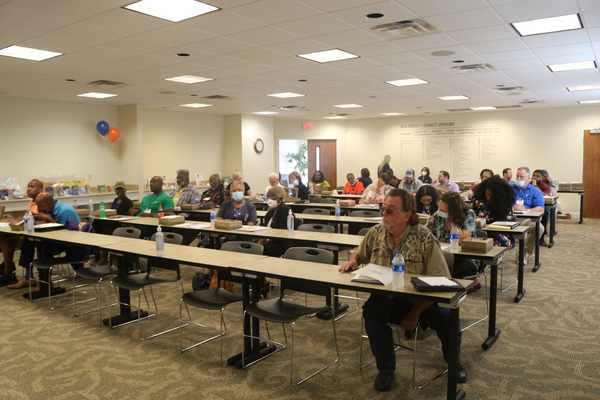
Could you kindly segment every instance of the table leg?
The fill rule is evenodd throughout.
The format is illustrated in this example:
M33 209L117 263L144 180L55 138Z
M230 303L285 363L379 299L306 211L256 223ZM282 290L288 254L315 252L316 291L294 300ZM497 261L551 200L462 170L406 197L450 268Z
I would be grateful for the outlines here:
M548 248L552 248L554 244L554 234L556 227L556 205L554 205L550 210L550 228L549 239Z
M582 224L583 222L584 201L584 192L580 193L580 215L579 224Z
M524 265L523 261L525 253L525 249L524 247L526 234L520 241L519 245L518 266L518 285L517 294L515 298L514 297L514 302L519 302L523 298L526 291L524 288Z
M540 250L539 235L541 227L541 217L539 217L536 221L536 231L535 235L536 235L534 242L535 243L534 247L535 257L534 267L532 268L532 272L537 272L541 266L539 251L540 253Z
M457 384L456 380L457 372L458 348L459 315L459 307L455 308L450 308L449 337L450 344L448 357L449 359L448 368L447 391L447 399L462 399L467 395L462 389L457 392Z
M488 335L487 339L483 342L482 347L485 351L486 350L490 349L498 338L500 334L501 330L496 327L497 294L498 270L498 265L491 265L490 299L489 321L488 330Z

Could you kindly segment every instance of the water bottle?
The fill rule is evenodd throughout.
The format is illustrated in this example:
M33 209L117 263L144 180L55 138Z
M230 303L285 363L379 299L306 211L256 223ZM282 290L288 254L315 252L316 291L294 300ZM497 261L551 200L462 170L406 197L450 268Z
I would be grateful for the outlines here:
M199 210L200 206L200 198L198 197L197 199L196 197L195 204Z
M94 213L94 207L92 199L91 200L90 198L88 208L90 218L91 217L93 217Z
M104 202L101 202L99 208L99 217L101 218L105 218L106 216L105 207Z
M459 232L458 227L454 223L450 232L450 250L451 252L455 252L459 251Z
M403 288L405 283L404 279L405 265L405 261L402 255L401 251L397 251L392 261L392 266L393 276L392 287L395 289Z
M341 211L340 201L338 200L336 200L335 211L335 217L336 219L340 219Z
M314 187L313 183L309 183L309 192L310 194L314 194Z
M75 198L74 201L73 207L76 211L78 208L77 201Z
M294 230L294 216L291 209L290 209L288 213L287 220L287 227L288 235L292 235Z
M23 225L24 229L26 229L29 234L29 211L28 211L24 214L23 221Z
M217 219L217 212L213 207L210 214L210 216L211 228L215 229L215 223Z
M30 234L34 233L35 220L34 219L33 213L30 211L29 210L27 229L28 233Z
M156 250L156 255L159 257L164 257L164 238L160 224L157 228L157 232L155 236Z
M164 217L164 211L162 205L159 205L159 208L157 213L157 217L160 218Z

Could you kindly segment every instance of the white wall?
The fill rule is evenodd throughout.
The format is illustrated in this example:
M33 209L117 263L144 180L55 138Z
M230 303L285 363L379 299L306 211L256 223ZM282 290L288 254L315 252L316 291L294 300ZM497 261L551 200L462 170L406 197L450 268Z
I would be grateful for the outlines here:
M0 176L15 176L22 188L26 189L27 182L33 178L39 178L45 175L86 174L92 175L90 185L105 184L114 185L121 167L120 154L120 140L113 145L108 139L98 134L96 130L96 123L103 120L118 128L118 109L107 105L71 103L0 97L0 147L2 151Z
M265 188L269 185L268 180L269 173L277 171L276 164L276 143L274 136L273 119L265 116L243 115L241 120L242 128L242 154L243 164L242 169L244 180L249 184L252 189L254 194L263 193ZM262 139L265 145L263 152L259 153L254 152L254 143L257 138Z
M516 168L522 166L546 169L563 182L582 181L582 130L600 126L600 106L582 106L565 108L462 113L447 115L419 116L337 121L313 121L313 130L303 130L299 121L275 120L275 139L324 138L337 139L338 182L344 182L346 173L350 172L359 173L361 168L368 167L373 177L385 153L392 155L391 166L400 177L408 167L417 170L427 165L435 176L440 169L452 171L452 166L443 162L423 161L423 153L401 155L400 148L402 125L441 122L454 122L456 126L468 128L495 126L500 128L501 135L496 144L494 160L489 162L474 160L477 166L473 170L471 180L477 180L480 168L488 167L499 173L506 167ZM564 211L579 212L578 195L561 195Z
M209 176L214 173L223 172L224 162L223 154L224 150L224 125L222 116L162 110L142 109L143 146L141 150L143 154L143 177L148 179L156 175L166 175L169 182L174 182L177 169L189 169L191 180L198 173L202 173L204 181L208 182Z

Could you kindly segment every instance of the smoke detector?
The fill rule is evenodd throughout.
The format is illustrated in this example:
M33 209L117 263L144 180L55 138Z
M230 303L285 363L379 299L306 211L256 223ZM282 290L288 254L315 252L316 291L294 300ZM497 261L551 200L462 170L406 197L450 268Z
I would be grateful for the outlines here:
M528 90L524 87L520 86L517 86L513 87L500 87L492 88L491 90L497 93L513 93L526 91Z

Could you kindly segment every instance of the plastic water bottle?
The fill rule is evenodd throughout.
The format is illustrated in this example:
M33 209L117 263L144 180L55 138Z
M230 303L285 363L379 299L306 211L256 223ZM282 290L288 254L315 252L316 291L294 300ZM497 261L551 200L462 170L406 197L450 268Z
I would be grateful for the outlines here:
M341 211L340 201L338 200L336 200L335 211L335 217L336 219L340 219Z
M156 249L156 253L158 257L164 257L164 238L160 224L157 228L157 232L155 236Z
M459 232L458 227L454 223L450 232L450 250L451 252L455 252L459 251Z
M199 209L200 202L200 198L198 198L200 197L196 198L195 203L195 204Z
M291 209L290 209L288 213L287 220L287 227L288 235L292 235L294 230L294 216Z
M93 217L94 213L94 207L92 199L91 200L90 198L88 208L90 218L91 217Z
M23 225L24 229L26 229L28 233L32 233L30 232L29 231L29 224L30 212L28 211L24 214L23 221Z
M32 211L29 211L27 230L29 234L30 234L34 233L34 229L35 223L34 217Z
M405 283L404 279L405 265L405 261L402 255L401 251L397 251L392 261L392 266L393 276L392 287L395 289L403 288Z
M217 219L217 212L213 207L210 214L210 216L211 228L215 229L215 223Z
M78 208L77 201L75 198L74 201L73 207L76 211Z
M314 185L311 181L311 183L309 183L309 194L314 194Z
M106 216L105 207L104 202L101 202L99 208L99 217L101 218L105 218Z
M157 217L160 218L164 217L164 211L162 205L159 205L159 208L157 213Z

